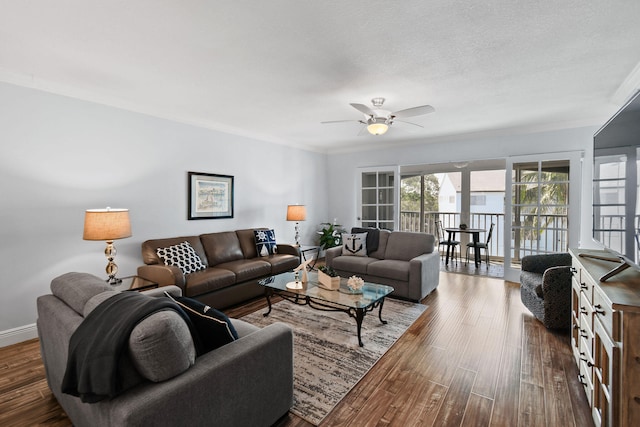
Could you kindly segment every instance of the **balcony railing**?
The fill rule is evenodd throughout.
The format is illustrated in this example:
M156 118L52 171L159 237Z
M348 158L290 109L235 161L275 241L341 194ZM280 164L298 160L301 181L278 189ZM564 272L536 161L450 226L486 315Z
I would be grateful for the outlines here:
M495 226L489 246L489 253L492 259L500 259L504 258L504 251L501 243L503 238L504 228L504 214L492 213L471 213L468 227L484 229L488 231L493 222ZM442 221L443 228L458 227L460 223L460 212L425 212L423 222L424 226L423 231L427 233L433 234L438 238L435 226L435 221L438 220ZM421 232L420 221L420 212L402 211L400 215L400 231ZM470 236L466 235L464 236L457 236L466 244L465 238L470 240ZM480 236L480 241L486 241L486 233Z
M544 231L533 236L529 232L531 227L521 227L517 237L515 232L511 232L512 263L517 263L524 255L549 252L559 252L568 250L568 218L564 215L541 215L540 220L545 226ZM505 230L504 213L470 213L468 227L484 229L488 231L492 223L495 224L492 237L489 246L489 253L493 261L502 261L504 257L504 249L503 242ZM458 227L460 223L460 212L425 212L422 231L436 235L435 220L442 220L443 228ZM400 230L421 232L421 220L419 212L402 211L400 215ZM457 236L463 243L463 247L470 235ZM486 241L486 233L480 236L480 241Z

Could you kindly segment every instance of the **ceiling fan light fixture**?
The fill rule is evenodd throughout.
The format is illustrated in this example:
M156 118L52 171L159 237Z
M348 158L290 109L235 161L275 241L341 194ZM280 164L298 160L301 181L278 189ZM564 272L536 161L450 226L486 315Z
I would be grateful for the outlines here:
M373 135L382 135L386 133L388 129L389 126L385 123L375 122L373 122L369 124L368 123L367 128L368 132Z

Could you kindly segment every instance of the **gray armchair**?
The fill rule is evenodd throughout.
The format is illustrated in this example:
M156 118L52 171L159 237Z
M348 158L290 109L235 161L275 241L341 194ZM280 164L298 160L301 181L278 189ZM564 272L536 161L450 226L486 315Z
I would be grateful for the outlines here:
M548 329L563 329L570 328L571 322L571 256L567 253L557 253L555 254L531 255L522 258L520 279L521 285L521 299L523 303Z

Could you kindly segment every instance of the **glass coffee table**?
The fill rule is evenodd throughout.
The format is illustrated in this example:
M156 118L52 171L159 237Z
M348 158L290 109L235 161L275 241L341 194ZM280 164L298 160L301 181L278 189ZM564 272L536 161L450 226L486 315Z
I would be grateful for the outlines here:
M295 273L287 272L260 280L258 283L265 287L265 295L268 305L268 310L263 316L268 316L272 310L271 297L277 295L290 302L300 305L308 305L314 309L324 311L338 311L343 312L356 320L359 345L363 346L361 335L362 322L366 314L378 308L378 317L383 324L387 323L381 315L385 297L394 291L394 287L367 282L366 281L361 291L357 293L350 290L347 286L347 279L341 278L340 288L336 290L330 290L320 287L317 278L317 272L308 272L308 282L302 285L302 289L289 289L287 284L295 281Z

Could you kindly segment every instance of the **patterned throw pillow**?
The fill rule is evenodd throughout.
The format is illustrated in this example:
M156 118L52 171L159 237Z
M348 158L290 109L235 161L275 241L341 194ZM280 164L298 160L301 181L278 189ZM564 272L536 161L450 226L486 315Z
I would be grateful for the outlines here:
M366 245L367 233L356 233L352 234L346 233L342 233L342 240L343 244L342 249L342 255L359 256L367 256L367 247Z
M225 314L197 300L185 297L173 297L167 292L164 294L178 304L188 316L193 323L197 337L196 347L198 347L198 356L220 347L235 340L239 337L237 332L230 320Z
M256 245L256 249L259 256L267 256L272 255L277 253L277 248L274 230L254 230L255 239Z
M206 268L190 243L186 241L185 242L165 248L158 248L156 252L159 258L163 261L165 265L179 267L185 275L202 270Z

